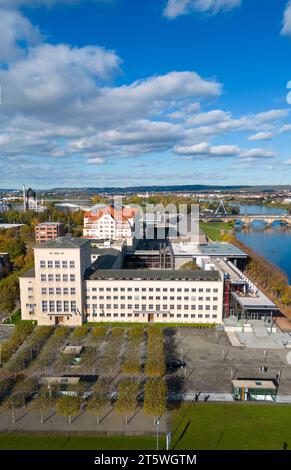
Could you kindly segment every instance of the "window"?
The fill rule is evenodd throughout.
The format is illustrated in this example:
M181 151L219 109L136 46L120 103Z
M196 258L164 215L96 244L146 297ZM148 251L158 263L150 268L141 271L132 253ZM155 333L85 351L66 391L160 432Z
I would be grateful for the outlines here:
M65 274L63 276L63 282L67 282L68 280L68 276L69 275Z
M46 262L41 260L40 263L40 268L42 269L46 267Z
M60 274L56 274L55 278L56 282L60 282L61 280L61 275Z
M67 261L62 261L62 268L66 269L68 266L68 265Z
M72 312L76 312L76 301L71 301L71 310Z
M49 312L54 312L55 310L55 302L53 301L49 301Z
M56 302L57 306L57 312L62 312L62 301L58 301Z
M54 293L54 288L49 288L49 295L53 295Z
M53 274L49 274L48 277L48 281L51 282L53 281Z
M69 312L69 301L64 301L64 312Z
M49 268L53 268L53 261L48 261L47 266Z
M60 261L55 261L55 268L60 268L61 266L61 265Z
M61 288L57 287L56 290L56 295L61 295Z
M43 313L47 312L47 301L42 301L42 312L45 312Z
M75 281L75 276L76 275L72 274L70 276L70 281L73 282Z
M46 275L45 274L41 274L41 281L44 282L46 281Z
M196 305L191 305L191 310L196 310Z
M46 295L47 291L47 289L46 288L42 288L41 291L42 295Z
M76 293L76 289L75 288L71 288L70 293L72 294L70 295L75 295Z
M74 261L70 261L69 265L70 267L70 269L74 269L75 267L75 262Z

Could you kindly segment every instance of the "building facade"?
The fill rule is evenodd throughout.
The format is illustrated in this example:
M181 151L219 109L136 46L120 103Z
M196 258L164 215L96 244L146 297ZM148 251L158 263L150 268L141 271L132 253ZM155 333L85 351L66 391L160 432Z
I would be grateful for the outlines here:
M134 233L137 226L138 216L138 211L133 208L122 208L118 210L111 206L106 206L106 207L98 209L97 212L85 212L84 219L84 223L83 236L87 238L91 238L107 240L126 240L128 246L132 246L134 237Z
M112 269L113 252L107 254L110 258L108 264L105 258L92 264L90 241L85 239L61 238L38 245L35 249L35 267L20 278L21 308L23 320L34 320L43 325L65 324L69 326L79 325L88 321L92 322L131 322L221 323L223 314L223 275L219 270L205 271L201 270L195 271Z
M45 222L43 223L37 224L35 227L35 238L37 243L42 243L51 240L55 239L64 235L65 233L65 229L63 224L58 222Z

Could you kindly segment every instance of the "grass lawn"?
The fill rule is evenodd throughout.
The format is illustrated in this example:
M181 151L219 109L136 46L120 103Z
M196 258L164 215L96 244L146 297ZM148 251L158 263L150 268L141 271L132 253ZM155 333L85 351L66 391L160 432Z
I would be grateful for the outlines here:
M200 222L200 228L205 234L207 236L212 240L215 241L220 241L221 239L221 230L227 231L232 230L233 226L231 223L219 222Z
M156 440L154 436L91 436L93 435L83 436L44 435L4 434L0 433L0 450L124 450L154 450L156 445ZM161 445L164 447L165 439L161 438Z
M288 448L291 449L291 406L285 405L241 404L220 404L202 403L193 405L184 405L177 411L173 411L172 440L172 447L177 450L242 450L282 450L284 441L288 443Z

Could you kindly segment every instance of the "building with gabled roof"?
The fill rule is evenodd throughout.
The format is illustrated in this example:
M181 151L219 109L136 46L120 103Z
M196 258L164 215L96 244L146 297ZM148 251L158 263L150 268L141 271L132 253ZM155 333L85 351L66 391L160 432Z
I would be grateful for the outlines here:
M134 236L137 226L139 217L139 213L138 209L127 207L116 208L110 205L108 206L99 208L95 211L85 212L84 217L84 223L83 236L86 238L113 240L126 240L128 246L132 246L134 242Z

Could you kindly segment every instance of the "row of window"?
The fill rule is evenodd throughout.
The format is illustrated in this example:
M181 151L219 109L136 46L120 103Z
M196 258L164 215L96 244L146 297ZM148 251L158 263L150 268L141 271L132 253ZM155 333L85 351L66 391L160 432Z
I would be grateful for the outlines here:
M180 314L165 313L161 314L157 314L156 317L159 318L174 318L183 319L181 318L188 319L188 318L201 320L204 319L209 320L211 319L216 320L217 318L217 314L211 314L213 315L207 314ZM126 313L128 314L123 313L117 314L119 313L102 313L98 314L94 313L93 312L92 317L96 318L97 317L104 318L104 317L108 318L112 317L117 318L133 318L144 317L148 316L146 314L132 313ZM92 316L89 314L87 314L87 317Z
M41 282L47 282L45 281L54 282L52 281L59 282L69 282L67 281L74 282L75 280L75 275L73 274L67 275L69 274L62 274L64 275L56 274L51 274L45 275L47 274L41 274Z
M66 268L74 269L75 267L75 261L67 261L63 260L63 261L58 260L54 261L50 260L49 261L41 260L40 263L40 268L42 269L47 268L52 269L50 268L55 268L60 269L58 268L68 269Z
M75 295L76 293L76 289L74 288L63 288L56 287L58 288L42 288L41 290L41 294L44 295L69 295L67 294Z
M164 310L218 310L218 305L209 306L211 305L205 305L199 304L198 306L194 304L190 305L178 305L170 304L172 305L165 304L161 305L159 304L154 305L154 304L145 305L133 304L102 304L86 304L86 309L94 309L92 310L103 309L127 309L131 310L132 309L145 311L148 310L153 310L157 311Z
M86 296L86 300L91 300L89 299L96 300L137 300L135 301L144 300L152 300L159 301L157 300L170 301L204 301L208 302L212 301L215 302L219 300L217 296L212 297L194 296L169 296L171 297L166 296L160 297L162 296L141 296L137 295L131 296L118 296L112 295L105 296L101 295L97 296L92 296Z
M166 288L168 287L161 288L155 287L157 288L152 288L142 287L144 288L136 287L134 288L130 287L124 288L126 287L105 287L107 288L102 287L96 288L98 287L92 287L91 290L93 292L98 292L96 291L102 292L106 291L107 292L119 292L117 291L126 292L124 291L131 292L133 291L136 292L189 292L209 293L213 292L214 293L218 293L218 288L205 288L201 287L197 289L198 288ZM90 292L90 287L88 287L86 292Z
M67 312L76 312L76 301L48 301L44 300L41 304L41 308L43 313L49 312L51 313L58 312L56 313Z

